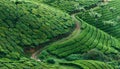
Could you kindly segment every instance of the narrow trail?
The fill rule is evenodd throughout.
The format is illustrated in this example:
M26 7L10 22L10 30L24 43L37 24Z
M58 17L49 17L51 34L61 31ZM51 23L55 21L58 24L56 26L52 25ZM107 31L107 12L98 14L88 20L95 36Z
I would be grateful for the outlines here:
M52 45L59 44L70 41L71 40L72 40L78 36L79 36L80 32L80 21L75 17L77 13L78 14L80 12L79 10L79 12L75 12L72 14L71 15L72 19L74 20L76 25L75 29L68 37L64 38L62 38L62 39L55 42L50 45ZM31 58L37 61L41 62L41 61L38 57L38 56L42 50L44 48L40 49L42 48L39 49L31 55ZM92 7L94 8L98 7L96 6L98 5L94 6ZM103 3L107 3L108 1L107 0ZM89 10L88 8L87 10ZM90 9L91 9L91 8L90 7Z
M80 21L76 19L75 15L77 14L75 13L76 14L72 14L71 16L73 20L74 20L76 25L75 30L71 33L73 34L71 34L67 37L53 43L52 44L52 45L60 43L66 42L75 38L79 35L80 31ZM41 61L38 57L38 56L40 53L42 49L39 49L31 55L31 58L37 61Z
M39 54L41 50L40 48L39 50L38 50L31 55L31 58L37 61L42 61L38 58L37 57Z

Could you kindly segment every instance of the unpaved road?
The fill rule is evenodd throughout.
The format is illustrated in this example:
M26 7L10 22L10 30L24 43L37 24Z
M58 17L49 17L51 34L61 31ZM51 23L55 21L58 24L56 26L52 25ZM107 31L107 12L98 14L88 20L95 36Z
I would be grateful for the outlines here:
M76 25L76 27L72 34L71 34L67 37L60 40L59 42L64 42L65 40L69 40L69 37L71 39L75 38L75 36L79 35L80 31L80 25L79 20L77 20L75 16L76 14L77 13L71 15L71 16L74 21L75 21ZM31 58L37 61L41 61L38 57L38 56L40 53L42 49L41 48L39 49L31 55ZM74 34L76 35L73 35ZM54 44L54 43L53 42L53 44Z
M76 27L72 34L71 34L67 37L53 43L52 42L53 45L59 43L65 42L73 39L79 35L80 31L80 21L75 17L77 13L78 15L79 12L76 13L73 13L71 16L74 21L75 21ZM41 48L39 49L31 55L31 58L37 61L42 61L38 58L37 57L40 53L42 49ZM108 3L108 1L106 0L105 1L104 3ZM97 7L96 5L94 8ZM88 8L88 10L89 10L89 9Z

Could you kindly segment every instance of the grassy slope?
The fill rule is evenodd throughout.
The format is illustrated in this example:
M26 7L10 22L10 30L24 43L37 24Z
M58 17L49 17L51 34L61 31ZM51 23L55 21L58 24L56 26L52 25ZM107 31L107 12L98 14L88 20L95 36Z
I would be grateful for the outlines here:
M28 46L37 46L41 44L39 43L43 43L50 40L51 39L55 38L57 36L62 35L68 33L70 33L74 26L74 23L69 15L58 10L58 11L53 8L49 7L48 9L48 6L41 4L38 5L37 3L27 2L18 2L21 4L16 5L15 3L8 0L6 1L0 1L2 6L0 9L1 10L0 13L1 17L0 18L0 31L1 39L0 46L3 51L1 50L1 52L4 52L5 48L6 50L6 53L13 50L12 46L13 47L14 45L17 51L17 46L20 50L19 46L23 46L21 47ZM6 49L5 46L10 46ZM3 9L6 8L8 9ZM17 11L18 10L20 11Z
M0 6L1 4L0 13L0 42L0 58L4 58L8 58L11 64L5 62L5 64L3 59L1 59L0 66L1 64L1 68L7 68L5 69L12 67L10 68L15 68L15 65L19 67L17 68L25 68L34 67L34 64L37 64L36 69L37 69L37 65L38 66L38 69L40 68L39 64L34 61L29 61L30 60L32 59L27 59L22 61L22 63L20 59L25 55L22 55L23 51L24 50L20 47L30 46L29 47L34 45L35 46L39 45L40 44L56 37L57 36L65 34L69 34L74 27L74 23L70 16L68 14L61 12L63 11L57 10L55 9L46 5L34 2L28 1L21 1L17 2L9 0L0 0ZM29 64L27 67L26 64L29 63ZM20 67L17 65L21 65ZM28 61L27 63L26 60L28 60ZM9 66L6 66L7 65Z
M36 1L44 3L54 7L58 9L61 9L62 11L72 14L70 13L74 13L75 9L76 11L81 9L83 7L89 7L89 5L97 3L97 2L101 0L36 0Z
M95 44L93 45L97 44L98 45L92 48L96 48L105 53L106 52L107 53L111 53L109 52L114 53L116 52L119 53L119 46L120 48L119 44L120 45L118 40L113 37L112 37L108 34L105 33L107 32L102 32L104 31L97 29L100 31L98 32L95 31L96 28L94 26L94 32L93 30L94 34L91 36L90 37L91 39L88 38L88 41L85 43L86 42L82 42L82 44L78 43L81 45L85 44L85 45L89 46L91 49L90 45L87 44L91 43L89 44L94 43L91 45ZM59 57L66 55L64 54L61 55L61 51L63 53L65 53L67 52L66 56L69 52L69 54L72 53L76 52L77 51L73 49L75 48L78 48L74 45L76 47L73 48L72 44L74 44L72 42L74 41L70 41L68 44L67 41L71 40L71 38L68 40L63 42L57 41L57 42L50 45L50 47L52 51L52 49L57 50L52 53L53 54L58 56L59 54ZM84 48L86 52L88 50L87 46L86 48ZM79 49L79 51L80 53L80 50L84 50L83 49ZM72 43L71 45L66 45L69 44ZM110 40L111 41L108 40L109 38ZM69 50L67 50L68 47ZM60 53L56 53L59 52L60 51ZM53 47L51 47L52 46L53 44ZM117 51L114 50L116 49ZM90 30L92 30L91 28ZM63 44L63 48L62 46ZM116 46L117 48L115 48ZM86 37L87 39L87 36ZM60 49L61 48L63 49ZM50 53L50 50L49 51ZM71 51L73 52L70 52Z
M80 18L92 25L93 25L98 28L109 34L114 37L118 39L119 41L120 39L120 34L119 36L120 32L119 33L120 29L120 20L119 22L120 18L120 9L119 5L120 1L118 0L113 1L115 0L110 1L108 4L95 8L96 9L93 9L89 10L84 12L82 12L79 14L78 15Z
M73 65L74 66L75 65L81 69L113 69L115 68L103 62L90 60L78 60L76 61L68 62L64 62L60 64L69 65Z
M51 44L48 48L48 51L55 55L58 55L60 57L65 57L73 53L81 53L89 51L91 49L97 48L99 50L107 54L114 53L119 53L120 47L119 49L120 45L118 40L114 38L102 31L98 29L98 30L94 27L84 22L83 21L81 27L83 27L84 29L83 28L80 34L79 32L79 35L73 39L72 38L68 38L70 39L63 42L64 43L57 41L60 43L54 44L55 43ZM86 26L85 29L84 26L85 26ZM107 40L110 39L109 41Z
M16 44L12 46L16 46L20 48L18 48L18 51L22 49L19 47L21 46L26 46L33 45L37 45L43 42L46 42L47 38L47 35L45 40L45 38L43 38L42 40L43 35L40 34L44 33L44 32L40 32L40 33L36 30L40 30L44 31L46 30L42 30L47 28L50 29L49 31L47 30L46 32L49 32L53 34L48 36L49 40L50 38L54 38L54 36L61 34L61 32L60 32L56 34L53 30L54 29L59 28L63 28L64 29L59 29L59 31L63 31L64 30L65 32L62 32L62 34L66 32L68 32L73 28L73 23L71 18L66 14L60 11L55 12L57 11L55 9L40 3L39 4L34 2L35 3L29 2L10 2L11 4L9 4L8 0L6 1L2 0L1 2L0 0L0 4L3 4L8 8L6 11L9 10L11 10L22 9L16 12L9 12L13 14L11 19L8 15L1 14L3 17L0 18L1 25L0 26L2 30L1 31L2 40L6 41L7 40L9 39L9 43L14 43ZM11 68L15 68L17 66L18 66L17 68L31 68L40 69L42 65L42 68L45 69L59 69L60 67L63 69L69 68L74 69L74 65L82 65L78 63L80 62L78 61L72 62L73 67L71 67L68 65L58 66L60 65L56 66L53 65L53 67L46 64L40 64L34 61L30 61L30 59L25 58L27 59L20 58L19 59L19 55L17 55L18 58L16 58L20 60L19 61L15 61L7 59L5 60L9 62L7 62L3 61L6 59L1 59L0 62L2 68L3 66L3 69ZM118 46L111 47L111 42L116 42L114 43L115 45L117 44L117 40L113 38L112 38L107 34L98 30L98 33L96 34L101 34L103 35L99 35L102 37L99 41L100 36L96 40L93 35L91 38L91 39L86 42L85 46L90 46L89 44L93 43L92 42L96 44L97 42L98 44L97 48L102 47L102 51L105 52L108 50L110 50L107 52L111 52L116 53L117 50L114 50L114 48L115 48L119 49ZM58 41L58 43L56 41L55 47L56 45L57 44L61 44L61 42L69 44L68 42L74 41L73 39L78 42L79 45L79 40L74 38L78 38L76 36L72 37L73 35L74 34L78 36L78 35L74 33L78 32L76 33L80 32L80 29L76 29L71 36L62 40ZM12 47L11 44L6 48L5 47L2 41L1 43L3 44L0 46L2 51L0 53L1 53L1 57L5 57L6 55L7 54L9 56L6 57L11 58L16 57L14 52L12 55L10 55L8 54L9 52L8 50L7 53L4 51L5 49L9 49L9 47ZM95 28L92 26L91 26L85 22L82 23L85 23L81 25L84 25L80 28L83 30L87 28L84 26L88 25L86 26L91 30L93 30L90 32L95 32ZM34 42L32 41L29 42L29 38L28 40L27 37L29 34L35 35L38 40L38 41L32 37L29 36L30 38L30 40L35 40ZM86 39L90 38L91 33L87 34L86 33L86 32L82 35L89 35L84 39L82 44L85 43ZM110 42L104 43L100 42L102 41L104 42L104 39L108 39L109 38L113 39ZM14 32L15 36L12 39L15 39L15 42L10 42L12 41L11 39L9 34L13 35ZM100 65L98 61L98 67L101 66L102 63L101 62L100 63ZM32 18L28 20L27 21L27 17ZM38 32L39 33L42 37L38 36ZM17 37L20 36L19 40L15 37ZM90 61L90 64L91 63L94 63L94 61ZM52 18L52 16L54 20L48 20ZM7 22L3 22L7 20L4 19L8 19L8 21ZM43 27L41 30L41 22ZM59 26L55 27L59 22ZM103 64L103 66L107 67L108 66ZM89 67L89 65L89 64L86 66L84 67ZM8 31L7 32L4 34L4 31ZM15 3L19 3L17 5L17 7ZM9 9L11 7L15 7L11 9ZM26 10L24 12L24 14L22 10ZM85 61L81 61L79 61L82 63ZM3 9L4 8L0 8L2 11ZM69 39L67 39L71 37L73 38ZM43 10L44 11L39 11L39 10ZM49 15L51 16L49 18L48 15ZM39 21L39 20L43 20L44 21ZM8 3L10 6L8 7ZM51 30L51 27L54 28L52 29ZM34 32L33 30L34 28L35 30ZM32 31L28 31L28 30L32 30ZM84 47L85 51L88 51L85 49ZM90 69L92 67L91 64L90 65L91 66ZM110 69L110 68L106 68L106 69ZM22 41L20 40L25 39ZM104 45L105 47L101 46ZM8 16L8 18L5 17ZM44 23L48 22L47 23L47 24ZM25 25L22 24L26 23L25 24ZM56 23L55 24L55 25L52 24ZM18 30L15 29L18 28ZM13 32L11 33L9 31ZM20 35L22 33L21 37ZM66 40L65 41L65 42L62 41ZM8 42L4 43L7 44L7 43ZM10 49L12 50L13 50L12 48ZM4 52L5 52L5 54L3 54ZM88 63L89 61L86 61ZM93 64L92 64L93 66L95 65ZM7 36L8 36L10 37L6 37ZM17 45L21 44L18 46ZM110 49L113 48L112 50ZM5 14L7 14L6 12ZM40 14L41 12L41 16ZM49 14L53 14L51 15ZM62 20L61 18L62 16ZM67 18L67 22L66 20ZM19 30L19 32L17 31ZM107 44L107 48L106 46ZM4 46L4 48L2 47ZM93 46L92 48L94 48ZM62 49L61 51L63 51ZM73 53L72 51L71 53ZM58 53L57 55L59 55ZM30 9L31 8L33 9ZM50 13L47 13L48 12ZM54 12L56 13L53 13ZM42 18L43 17L45 18ZM29 28L26 28L27 27ZM22 30L23 29L25 30ZM17 34L19 35L16 35ZM7 39L4 39L5 38ZM94 41L91 41L92 40ZM36 43L37 42L39 43ZM76 46L76 43L75 44Z

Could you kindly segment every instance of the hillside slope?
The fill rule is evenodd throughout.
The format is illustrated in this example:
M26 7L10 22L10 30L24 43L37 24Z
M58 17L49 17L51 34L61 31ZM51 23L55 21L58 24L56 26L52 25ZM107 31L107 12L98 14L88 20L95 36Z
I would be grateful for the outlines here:
M108 2L109 1L91 0L0 0L0 54L0 69L119 69L120 67L120 54L119 27L119 14L119 4L119 0ZM100 11L102 10L103 12Z
M70 14L75 13L73 12L78 11L84 8L84 7L89 8L90 5L96 4L101 0L34 0L41 3L47 4L61 10Z
M9 47L5 49L7 50L8 48L8 52L6 51L7 54L14 49L12 47L16 48L15 50L18 51L17 49L18 46L18 49L20 45L22 47L29 46L27 47L33 46L37 46L41 44L42 43L49 41L54 38L61 35L68 34L69 34L74 27L74 23L69 15L58 10L58 11L53 8L47 6L43 4L39 4L30 2L18 2L18 4L15 3L17 2L9 1L10 0L3 1L1 0L0 3L2 7L0 9L0 16L1 14L0 21L0 28L1 42L0 46L2 50L4 46L5 47ZM3 51L1 50L1 52L5 52ZM3 9L6 8L8 9Z
M102 3L96 8L92 8L94 9L87 10L83 12L81 12L78 14L79 18L83 19L83 20L92 25L100 29L114 37L119 40L120 40L120 34L119 36L120 32L120 9L119 5L120 1L118 0L114 0L116 1L113 0L111 1L110 1L107 3Z
M53 8L46 5L30 1L22 1L4 0L0 0L0 37L0 56L1 60L0 65L1 68L6 68L4 69L11 68L13 69L17 67L13 67L18 64L22 66L20 67L23 68L26 66L26 68L33 67L34 69L34 64L37 65L38 65L38 69L41 67L40 64L34 61L30 61L28 60L32 60L27 58L22 60L20 60L26 56L23 50L24 47L33 47L38 46L42 43L44 43L50 41L54 39L57 40L56 37L61 37L65 35L69 35L72 31L74 29L74 25L75 25L72 19L68 14L63 12L59 10L57 10ZM5 62L4 57L8 62ZM13 63L14 64L9 64L9 63ZM27 66L25 65L28 64ZM29 62L26 62L27 61ZM5 64L2 64L3 63ZM9 66L6 66L7 65Z

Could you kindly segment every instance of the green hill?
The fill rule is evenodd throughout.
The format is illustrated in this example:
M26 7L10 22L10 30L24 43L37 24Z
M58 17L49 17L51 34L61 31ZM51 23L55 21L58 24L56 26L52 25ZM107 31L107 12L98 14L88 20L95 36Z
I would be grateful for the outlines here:
M103 62L96 61L90 60L77 60L79 61L75 61L62 63L60 64L65 65L75 66L79 68L80 69L113 69L115 68L111 66L107 64L106 64Z
M35 0L41 3L44 3L54 7L58 9L60 9L65 12L69 13L70 14L75 12L73 11L78 11L84 7L89 8L90 5L98 3L100 0Z
M21 63L19 61L21 59L21 57L26 56L23 54L25 54L23 50L24 47L33 47L38 46L43 43L48 42L52 40L59 40L55 38L58 37L64 37L64 35L69 35L72 31L73 28L74 30L74 23L70 16L70 15L59 10L57 10L53 8L46 5L30 1L20 1L4 0L0 0L0 7L1 5L0 12L0 58L7 58L11 59L18 60L18 61L18 62L11 60L10 59L10 63L16 64L17 66L17 63ZM32 61L27 62L32 64L31 65L33 64ZM25 64L21 64L24 66L21 68L24 68ZM10 65L6 63L4 63L7 65ZM7 68L6 66L3 67ZM2 66L5 64L1 65ZM25 62L24 60L23 62ZM0 63L2 63L1 61ZM10 66L12 66L11 64ZM29 68L29 65L28 66ZM9 66L8 67L9 69Z
M98 29L97 29L94 27L84 22L81 22L81 32L74 38L73 39L69 38L70 39L63 42L61 42L57 41L59 42L55 44L51 44L48 48L48 51L55 55L58 55L60 57L64 57L69 55L73 53L83 53L95 48L107 54L114 53L119 53L120 47L119 41L113 37L112 37L104 32Z
M119 12L119 5L120 1L118 0L113 1L103 0L0 0L0 69L119 69L120 67L120 41L119 34L120 28L119 23L120 19Z
M4 53L8 53L14 49L14 50L19 51L20 48L21 50L20 46L22 47L29 46L27 47L33 46L37 46L43 43L50 41L52 39L61 35L68 34L73 31L70 30L74 29L74 23L69 15L60 11L61 10L55 10L54 8L50 7L48 9L48 6L43 4L39 4L30 2L21 1L16 4L18 2L8 1L10 0L4 1L1 0L0 3L2 7L0 9L0 16L1 14L0 21L0 37L1 35L0 42L1 40L0 46L2 50L0 51ZM8 9L5 9L6 8ZM5 50L7 51L4 51Z
M120 18L120 15L119 17L120 12L120 8L119 5L120 1L118 0L113 1L115 0L111 1L110 2L105 4L103 3L97 7L89 10L83 11L85 12L80 12L78 15L80 18L92 25L93 25L98 28L109 34L114 37L116 37L119 41L120 39L120 34L119 36L120 32L119 33L120 29L120 20L119 22Z

